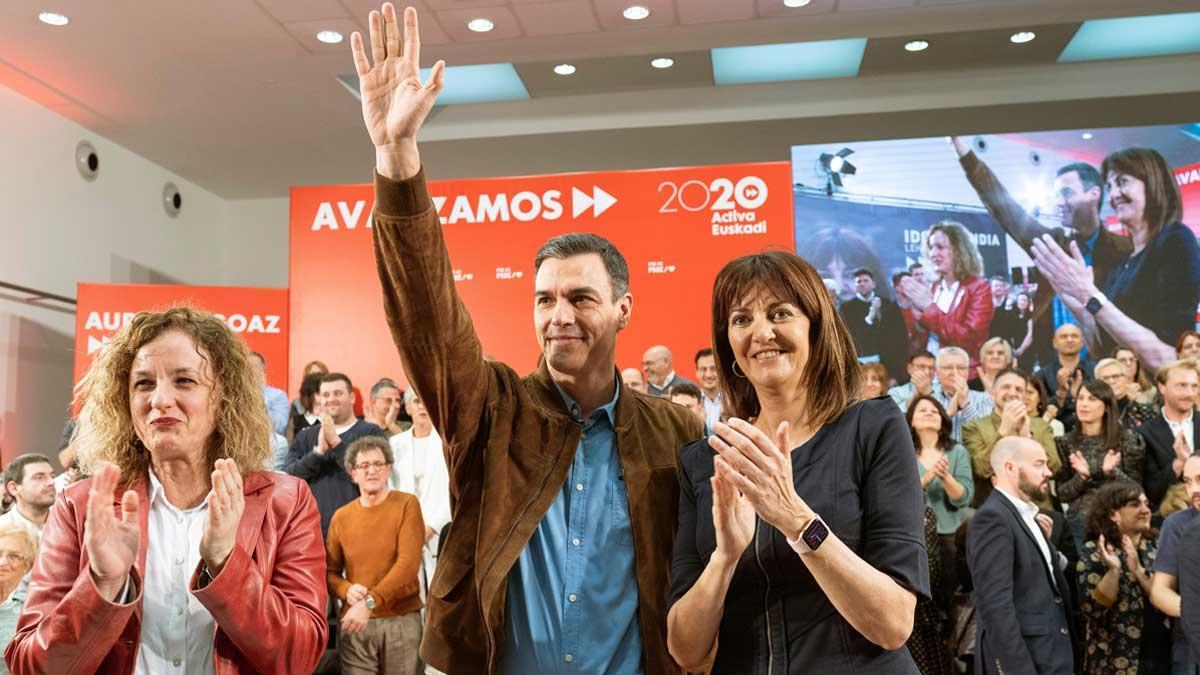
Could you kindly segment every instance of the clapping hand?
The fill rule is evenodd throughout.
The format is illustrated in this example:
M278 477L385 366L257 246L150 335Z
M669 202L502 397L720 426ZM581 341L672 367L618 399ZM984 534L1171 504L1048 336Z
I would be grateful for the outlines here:
M930 471L939 478L943 480L947 479L949 476L949 465L947 457L943 455L934 464Z
M383 419L385 432L392 429L395 425L400 408L400 404L399 400L393 400L390 403Z
M109 601L116 601L123 588L138 555L140 542L139 497L133 490L126 490L121 497L119 515L113 511L115 492L120 476L120 469L115 465L104 461L93 477L89 494L83 541L89 560L89 569L98 592Z
M1183 431L1182 430L1176 434L1173 446L1174 451L1178 459L1185 461L1191 456L1192 451L1188 444Z
M1027 426L1027 409L1024 402L1020 400L1013 400L1005 404L1001 412L1001 419L998 430L1001 437L1005 436L1024 435L1023 431Z
M909 299L917 310L923 312L933 301L932 295L929 288L921 284L911 277L904 277L901 281L901 286L904 293Z
M216 576L227 560L236 544L237 533L244 507L243 481L234 459L217 459L211 476L212 489L207 498L208 512L200 544L200 555L212 575Z
M323 455L330 449L336 447L340 442L340 438L336 432L336 428L331 415L327 412L321 415L320 421L321 425L318 435L318 444L316 450L318 454Z
M753 508L747 500L734 486L733 475L734 471L722 457L718 456L714 458L714 474L710 481L713 492L712 519L716 536L716 550L712 555L725 565L734 566L753 538L755 524L755 514Z
M445 63L441 60L435 63L427 81L422 83L420 77L420 39L416 9L410 7L405 10L402 45L401 30L395 8L391 3L384 3L381 11L371 11L368 20L372 59L367 58L360 33L351 34L351 50L359 79L363 118L370 138L376 148L377 168L385 176L399 180L414 176L421 166L416 148L416 137L444 84Z
M1126 565L1129 570L1136 573L1142 570L1141 562L1137 550L1134 546L1131 538L1127 535L1122 535L1122 548L1124 552Z
M802 527L816 515L796 493L788 438L788 423L781 423L773 439L746 421L731 417L727 423L717 423L708 442L733 471L726 475L749 502L758 516L793 540L799 536Z
M1080 451L1075 451L1069 457L1069 461L1072 467L1082 478L1086 480L1090 478L1090 468L1088 462Z
M1120 465L1121 459L1121 453L1109 448L1106 453L1102 463L1102 473L1106 475L1112 474Z
M1070 244L1070 253L1066 252L1049 234L1033 240L1030 252L1042 277L1048 280L1059 297L1072 308L1082 308L1091 298L1100 292L1095 285L1093 269L1087 265L1078 246L1073 240Z
M1106 543L1104 535L1100 534L1098 539L1097 546L1098 553L1105 564L1112 570L1120 570L1121 562L1117 553Z
M926 371L918 370L911 375L911 381L917 393L923 395L929 395L932 391L932 374Z

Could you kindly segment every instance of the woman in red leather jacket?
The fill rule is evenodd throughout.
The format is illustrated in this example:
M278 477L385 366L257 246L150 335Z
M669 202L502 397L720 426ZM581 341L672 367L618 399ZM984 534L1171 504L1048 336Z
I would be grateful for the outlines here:
M138 313L102 352L76 390L83 405L74 442L84 467L93 477L68 487L51 509L16 634L4 653L13 674L54 673L282 673L312 672L324 650L327 636L325 558L316 504L306 484L293 477L260 470L269 455L270 424L261 396L261 382L241 341L215 315L178 307L162 313Z
M964 349L971 357L968 379L976 377L980 348L988 338L994 309L989 280L983 276L983 261L972 234L959 222L944 220L932 225L923 238L923 254L940 278L928 289L909 277L902 281L904 291L919 313L918 323L930 331L930 351L936 354L940 348L954 346Z

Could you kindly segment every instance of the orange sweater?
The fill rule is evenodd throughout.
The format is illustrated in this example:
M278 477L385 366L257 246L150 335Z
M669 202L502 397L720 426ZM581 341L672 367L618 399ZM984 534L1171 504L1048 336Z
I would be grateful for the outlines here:
M418 499L413 495L392 490L381 504L366 508L356 499L337 510L331 520L326 547L328 584L331 592L343 601L342 614L349 609L345 601L348 589L355 583L366 586L378 605L371 617L391 617L416 611L421 608L418 572L421 563L425 529Z

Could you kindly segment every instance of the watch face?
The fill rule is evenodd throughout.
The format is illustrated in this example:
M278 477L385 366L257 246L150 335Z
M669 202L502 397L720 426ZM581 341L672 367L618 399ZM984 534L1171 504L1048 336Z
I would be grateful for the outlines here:
M807 547L811 550L815 551L823 542L827 537L829 532L824 522L820 519L816 519L807 527L801 537Z

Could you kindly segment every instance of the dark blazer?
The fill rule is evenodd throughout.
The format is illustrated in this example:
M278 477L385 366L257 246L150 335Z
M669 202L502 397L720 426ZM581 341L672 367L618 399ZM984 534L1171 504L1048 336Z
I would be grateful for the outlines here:
M1057 565L1057 550L1050 546L1051 557L1055 560L1053 579L1033 534L1022 520L1015 506L997 489L983 504L969 523L967 538L967 559L973 582L977 619L976 673L1071 674L1075 672L1071 635L1073 626L1068 608L1072 602L1067 579Z
M907 335L907 328L901 310L895 302L880 296L881 305L879 318L873 324L866 324L866 318L870 309L870 304L857 296L841 304L839 311L853 339L859 356L878 355L890 377L896 378L904 373L908 355L907 340L899 339L901 335Z
M1172 465L1176 457L1174 449L1175 439L1165 418L1160 413L1137 429L1137 433L1144 439L1146 447L1143 474L1143 483L1152 511L1157 512L1161 503L1169 488L1181 479L1175 472ZM1193 425L1199 418L1194 408L1193 413Z

